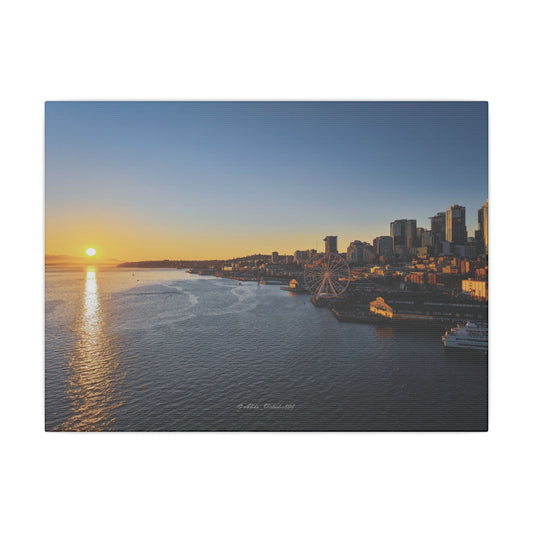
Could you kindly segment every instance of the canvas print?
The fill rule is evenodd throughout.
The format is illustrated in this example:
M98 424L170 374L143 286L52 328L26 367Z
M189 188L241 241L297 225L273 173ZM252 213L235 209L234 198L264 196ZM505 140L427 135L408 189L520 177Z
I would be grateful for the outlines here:
M49 101L45 105L45 431L486 431L488 427L488 106L487 102L211 101L147 102L87 101Z

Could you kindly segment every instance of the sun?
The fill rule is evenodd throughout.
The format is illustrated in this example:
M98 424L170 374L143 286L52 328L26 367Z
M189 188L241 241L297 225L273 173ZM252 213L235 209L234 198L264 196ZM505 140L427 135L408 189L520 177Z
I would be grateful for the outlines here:
M93 256L96 254L96 250L93 248L88 248L86 251L86 253L87 255L92 257Z

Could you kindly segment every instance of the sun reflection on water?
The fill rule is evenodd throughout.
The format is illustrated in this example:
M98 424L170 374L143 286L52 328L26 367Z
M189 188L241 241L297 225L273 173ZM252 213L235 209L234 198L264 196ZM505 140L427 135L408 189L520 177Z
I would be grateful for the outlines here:
M86 271L84 293L78 321L75 327L78 338L75 351L69 362L70 377L67 383L67 394L72 403L72 416L62 424L61 429L73 431L96 431L108 429L115 419L114 412L121 404L117 394L118 365L110 338L106 331L105 316L98 287L97 273L94 267L88 267Z

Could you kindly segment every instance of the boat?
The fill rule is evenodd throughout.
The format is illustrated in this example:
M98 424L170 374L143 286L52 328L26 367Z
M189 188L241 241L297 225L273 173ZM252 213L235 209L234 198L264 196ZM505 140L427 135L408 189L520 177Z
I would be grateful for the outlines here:
M446 332L442 339L445 348L454 348L474 350L488 352L488 325L471 322L468 322L464 325L460 325L447 331Z

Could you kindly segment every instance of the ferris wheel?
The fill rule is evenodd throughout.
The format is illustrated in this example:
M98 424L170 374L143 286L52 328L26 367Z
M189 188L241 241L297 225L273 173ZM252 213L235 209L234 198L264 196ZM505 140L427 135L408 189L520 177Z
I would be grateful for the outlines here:
M350 270L347 261L339 255L334 253L327 253L321 256L312 258L305 266L304 275L304 279L308 289L316 299L329 298L335 298L341 295L347 290L350 280Z

